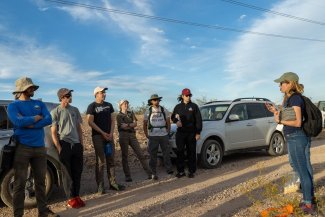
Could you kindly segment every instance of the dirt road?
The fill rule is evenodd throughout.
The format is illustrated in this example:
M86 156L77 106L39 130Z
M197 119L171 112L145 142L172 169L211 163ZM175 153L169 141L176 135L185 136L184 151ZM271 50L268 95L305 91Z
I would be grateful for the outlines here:
M96 185L94 180L93 165L88 165L84 170L82 181L81 193L82 197L86 202L86 207L78 209L67 209L63 191L58 188L50 200L51 208L62 216L66 217L79 216L87 217L102 216L122 217L129 216L136 216L140 217L153 216L199 216L203 217L222 216L255 216L254 211L247 209L252 203L244 192L245 189L250 189L262 203L266 199L261 196L264 189L264 185L259 185L257 179L262 177L269 182L274 182L278 181L291 170L287 159L287 155L279 157L271 157L262 152L236 154L225 157L222 166L216 169L209 170L199 169L194 179L185 177L178 179L173 176L167 175L163 167L159 167L159 181L145 180L146 176L137 161L132 162L132 177L134 181L130 184L124 182L121 166L117 167L118 178L122 183L127 185L126 191L118 192L109 190L107 194L100 196L93 193L96 191ZM318 194L325 195L325 191L322 187L325 183L325 139L319 139L312 142L311 156L315 175L316 188L320 190ZM0 216L11 216L11 210L3 205L0 208ZM26 216L36 216L36 209L25 211Z

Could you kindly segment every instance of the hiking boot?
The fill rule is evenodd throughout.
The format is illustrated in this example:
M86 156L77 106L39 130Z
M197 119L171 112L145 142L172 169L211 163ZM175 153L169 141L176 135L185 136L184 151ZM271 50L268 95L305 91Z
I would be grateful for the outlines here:
M122 191L125 189L125 186L115 183L114 183L110 185L110 188L111 190Z
M132 182L133 181L131 177L126 177L125 180L127 182Z
M98 187L97 192L100 196L101 195L105 194L105 190L103 185L101 183Z
M313 215L316 213L316 206L314 204L310 204L302 203L301 202L300 207L304 213L304 214L308 214Z
M153 174L151 177L152 180L158 180L158 176Z
M77 209L81 207L81 204L79 204L78 200L75 196L75 198L69 199L67 203L67 206L70 208L76 208Z
M85 206L85 202L78 196L77 195L76 199L78 203L80 206L80 207L84 207Z
M180 178L185 176L185 173L183 172L178 172L176 175L177 178Z
M194 173L189 173L188 176L188 178L194 178Z
M168 172L167 170L167 174L171 175L172 174L175 172L173 170L169 170Z
M61 216L57 214L52 211L51 209L47 208L47 209L39 213L38 217L59 217Z

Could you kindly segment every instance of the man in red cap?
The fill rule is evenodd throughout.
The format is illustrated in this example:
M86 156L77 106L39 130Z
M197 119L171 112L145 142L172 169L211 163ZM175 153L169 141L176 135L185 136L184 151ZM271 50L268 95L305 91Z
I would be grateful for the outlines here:
M200 137L200 133L202 129L202 119L200 111L198 107L195 103L191 102L191 97L192 95L190 89L186 88L182 90L182 95L177 99L182 102L175 106L175 107L171 117L172 121L177 125L176 141L177 149L177 172L176 177L179 178L185 176L185 159L184 152L186 147L187 158L188 160L188 177L193 178L197 168L196 161L196 142Z
M83 144L82 129L81 125L82 123L82 119L79 111L76 107L69 105L72 101L72 90L66 88L62 88L58 90L57 95L61 104L51 111L52 121L52 125L51 129L52 137L54 143L58 151L60 160L65 166L72 180L72 184L70 187L70 194L68 195L69 201L68 199L67 205L72 208L79 208L85 206L85 204L79 196L81 176L83 168Z

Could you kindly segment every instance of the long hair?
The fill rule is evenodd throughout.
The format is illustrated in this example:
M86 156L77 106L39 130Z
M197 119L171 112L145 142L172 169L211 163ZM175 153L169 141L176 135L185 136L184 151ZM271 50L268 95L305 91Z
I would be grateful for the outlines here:
M283 105L291 95L295 93L303 94L304 90L304 85L299 83L296 81L289 81L290 86L290 90L288 92L288 96L287 93L284 93L284 94Z

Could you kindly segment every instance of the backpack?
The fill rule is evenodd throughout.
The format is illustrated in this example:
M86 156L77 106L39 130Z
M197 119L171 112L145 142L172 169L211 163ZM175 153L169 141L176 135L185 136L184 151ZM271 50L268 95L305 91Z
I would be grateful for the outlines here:
M322 130L323 129L322 124L322 114L321 112L314 103L312 103L310 99L308 97L302 96L303 100L304 100L305 106L304 120L302 126L303 129L307 136L312 137L316 137Z
M311 100L307 97L300 94L297 94L301 96L304 102L305 107L305 111L303 115L302 129L304 130L305 134L309 137L315 137L319 135L323 128L322 125L322 114L321 112L315 104L311 102ZM290 98L289 96L288 103Z
M165 121L165 125L163 126L156 127L152 126L151 122L150 121L152 113L152 106L149 107L148 123L148 129L151 130L154 128L167 128L166 117L166 115L164 111L164 107L160 106L161 110L161 112L163 115Z

